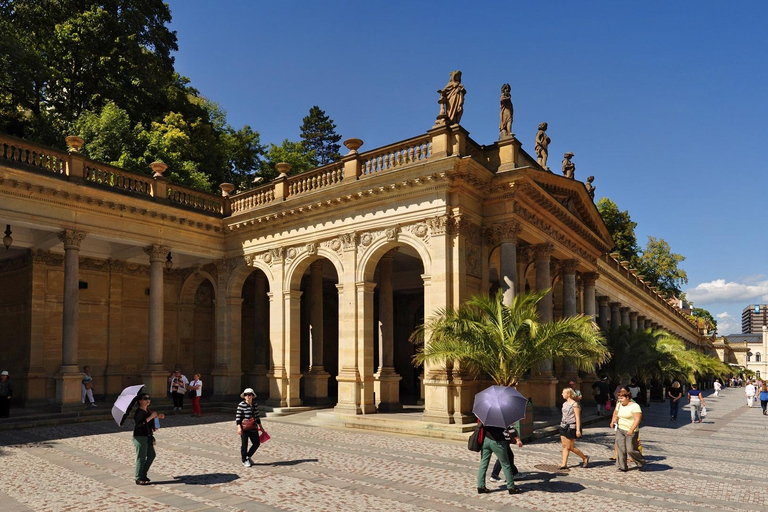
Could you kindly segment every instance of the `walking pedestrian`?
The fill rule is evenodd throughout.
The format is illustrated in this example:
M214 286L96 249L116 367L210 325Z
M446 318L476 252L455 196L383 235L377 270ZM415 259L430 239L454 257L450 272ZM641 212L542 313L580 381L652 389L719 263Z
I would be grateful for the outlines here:
M569 386L574 392L574 398L577 402L581 403L583 397L582 392L578 389L576 384L573 380L569 382Z
M767 415L766 409L768 405L768 383L763 383L759 394L759 398L761 405L763 415Z
M202 394L202 387L203 383L200 379L200 374L195 372L193 381L189 385L190 395L192 406L193 413L192 415L196 417L201 417L200 401Z
M562 446L562 463L559 469L567 469L568 456L572 452L582 459L582 467L586 468L590 458L574 446L576 438L581 438L581 411L579 403L574 398L574 394L572 388L563 388L562 395L564 402L562 408L562 417L559 429Z
M512 445L515 444L521 448L523 444L514 425L509 425L504 431L504 439L506 444L507 454L513 477L521 478L525 476L524 473L520 473L514 462L514 454L512 450ZM492 470L489 480L496 483L501 481L500 475L502 467L501 461L497 458Z
M173 374L169 378L170 388L170 392L172 396L174 408L174 411L181 411L183 407L183 399L186 392L186 388L189 382L186 376L182 374L180 370L176 369Z
M508 455L509 446L505 441L504 433L505 429L500 427L483 426L483 440L480 465L478 470L477 483L477 492L480 494L491 492L486 488L485 479L491 455L495 454L500 463L503 470L507 484L507 489L509 494L517 494L521 491L514 484L514 477Z
M679 405L679 401L682 396L682 390L678 381L674 381L671 387L667 390L667 394L670 399L670 411L671 421L675 421L677 420Z
M133 436L133 441L136 451L135 476L135 483L138 485L147 485L151 482L147 475L150 468L156 456L154 432L154 423L155 418L164 419L164 414L151 411L149 408L150 400L151 399L148 393L141 393L138 398L138 402L139 406L134 415L135 426Z
M702 423L701 414L701 408L706 405L697 384L693 383L687 394L688 401L690 406L691 418L692 423L696 423L698 414L698 423Z
M237 405L236 416L237 432L241 437L241 460L245 468L253 467L253 463L252 457L258 448L260 443L259 436L259 430L263 431L260 419L259 407L255 400L256 395L252 388L246 388L240 396L244 399ZM250 439L252 446L248 450L248 443Z
M608 380L607 376L602 376L600 381L595 382L592 386L593 391L593 395L596 402L597 412L598 416L602 415L604 410L606 410L605 405L609 399L609 393Z
M631 458L638 466L642 470L645 466L646 462L642 454L639 450L639 427L642 417L642 410L639 404L631 401L631 395L628 390L624 389L618 393L618 402L613 414L612 420L610 426L615 429L615 445L617 449L617 469L624 472L628 470L627 463L627 457Z
M6 370L0 372L0 418L9 418L10 404L13 393L13 386L9 379L9 372Z
M93 394L93 380L90 374L90 366L83 366L83 378L81 382L81 401L84 405L86 402L86 398L88 398L91 407L96 407L96 406Z
M752 381L749 381L745 388L745 393L748 407L752 407L754 399L756 393L756 389Z
M715 380L713 384L714 392L714 397L718 397L719 393L722 388L722 384L720 383L719 379L715 379Z

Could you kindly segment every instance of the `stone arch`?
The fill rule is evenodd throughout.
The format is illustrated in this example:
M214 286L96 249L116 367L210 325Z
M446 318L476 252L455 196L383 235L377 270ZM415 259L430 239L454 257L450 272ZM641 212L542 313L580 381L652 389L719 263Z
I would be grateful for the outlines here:
M177 319L179 342L179 351L176 356L176 363L191 380L193 373L200 373L205 384L203 390L204 396L209 396L216 391L212 376L213 364L215 359L216 341L215 327L216 323L216 311L213 303L217 298L216 278L208 271L199 269L187 277L180 288ZM212 300L208 299L203 302L198 302L198 293L202 291L206 294L210 291ZM200 290L202 285L210 290Z
M214 298L217 298L215 294L217 293L216 278L206 270L197 270L187 277L181 287L179 295L179 304L193 304L195 297L195 293L202 282L207 279L213 287L214 291Z
M343 264L337 253L324 247L318 247L315 254L304 253L299 255L288 264L286 268L285 275L286 290L299 290L303 275L311 264L319 259L324 258L331 262L335 269L336 273L340 281L344 269Z
M361 282L372 281L376 267L381 257L390 250L403 245L407 246L415 250L418 254L424 268L424 275L431 275L431 258L430 253L423 240L407 232L400 232L396 240L389 240L384 237L378 239L371 243L359 257L356 275L356 281Z
M244 264L239 264L232 272L227 287L227 296L240 296L244 284L249 275L256 269L261 270L266 276L269 289L274 289L274 276L270 267L267 263L263 261L260 257L255 256L250 265Z

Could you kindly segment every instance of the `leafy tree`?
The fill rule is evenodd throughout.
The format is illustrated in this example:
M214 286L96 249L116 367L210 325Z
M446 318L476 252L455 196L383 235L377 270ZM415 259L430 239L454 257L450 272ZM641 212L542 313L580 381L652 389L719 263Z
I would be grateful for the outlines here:
M325 165L341 158L339 141L342 137L335 132L336 126L333 121L324 111L317 106L313 106L310 110L308 116L304 117L300 135L305 153L309 153L314 152L315 158L315 162L314 166L321 165Z
M717 326L717 321L709 311L705 309L701 308L694 307L692 310L692 316L696 318L702 319L709 325L708 330L716 330Z
M504 305L503 294L500 290L495 297L477 294L456 310L444 308L413 333L411 340L418 343L428 340L417 352L413 359L417 363L440 363L457 364L474 376L488 374L497 385L516 386L522 376L539 362L560 357L567 357L580 369L589 371L607 359L608 354L602 334L589 317L580 315L546 323L540 322L536 306L547 292L539 292L516 295L511 306Z
M682 293L681 286L688 283L687 273L678 266L686 258L679 254L672 253L669 244L663 239L649 236L645 249L636 264L639 272L646 276L646 281L652 286L656 286L661 294L668 297L673 296L678 296Z
M306 153L301 142L293 142L285 139L280 146L271 143L266 156L267 160L263 167L262 172L258 174L266 180L274 179L279 174L276 168L276 164L282 162L288 163L292 166L290 174L296 174L304 172L315 167L316 158L313 150Z
M629 261L634 266L637 261L639 249L634 229L638 225L630 219L629 211L620 211L617 205L609 199L604 197L599 200L597 204L597 208L601 217L612 237L615 244L614 250L620 254L620 260L625 261Z

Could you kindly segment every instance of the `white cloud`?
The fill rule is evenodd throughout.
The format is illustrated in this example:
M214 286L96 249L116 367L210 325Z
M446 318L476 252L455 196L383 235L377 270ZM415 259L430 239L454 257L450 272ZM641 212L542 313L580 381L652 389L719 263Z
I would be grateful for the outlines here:
M719 303L740 303L745 306L751 302L760 301L768 301L768 280L759 281L750 279L751 283L726 282L723 278L709 282L700 284L693 288L686 291L687 297L696 304Z
M720 319L725 320L735 320L735 319L732 315L727 312L723 312L716 315L715 316Z

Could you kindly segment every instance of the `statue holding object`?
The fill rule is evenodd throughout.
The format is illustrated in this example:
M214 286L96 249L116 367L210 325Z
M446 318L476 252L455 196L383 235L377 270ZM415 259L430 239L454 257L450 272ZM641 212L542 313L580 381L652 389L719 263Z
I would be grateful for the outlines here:
M438 123L445 123L447 119L448 124L459 124L463 113L463 108L464 98L466 91L464 87L461 83L462 72L457 70L450 73L450 79L447 85L442 89L437 91L440 95L438 102L440 105L440 113L438 117Z
M575 155L571 152L567 152L564 154L564 158L562 162L562 171L563 175L567 178L574 179L575 169L575 164L570 159Z
M511 89L510 84L504 84L501 89L500 106L500 139L512 136L513 109L513 105L511 101Z
M594 176L588 176L586 184L585 182L585 187L590 197L590 198L594 200L595 192L596 187L591 183L594 181Z
M548 146L552 140L545 134L548 127L548 125L545 121L539 125L535 143L535 150L537 157L538 164L544 169L548 171L551 170L547 167L548 151Z

